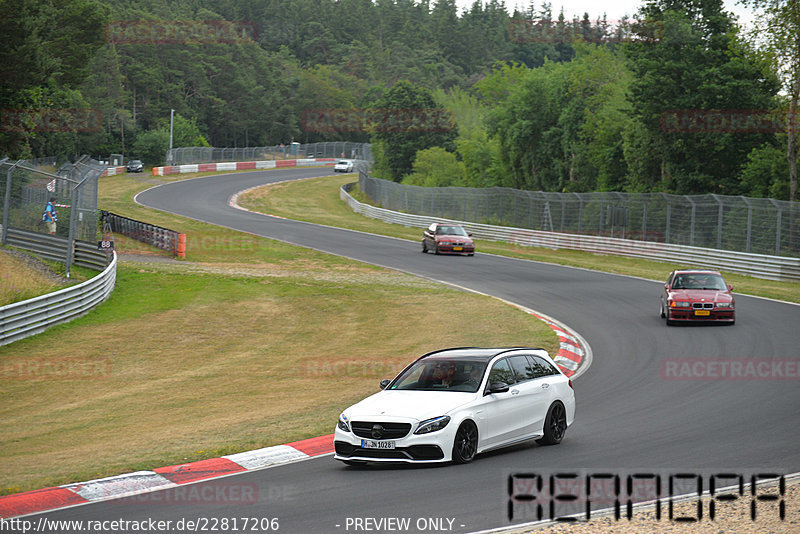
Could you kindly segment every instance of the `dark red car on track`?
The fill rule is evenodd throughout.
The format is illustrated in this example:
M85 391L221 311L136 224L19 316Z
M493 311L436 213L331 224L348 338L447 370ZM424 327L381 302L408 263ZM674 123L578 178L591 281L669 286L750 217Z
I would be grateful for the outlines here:
M666 318L667 326L680 322L715 322L731 324L735 323L735 300L731 292L733 287L727 284L719 272L711 270L694 270L687 269L673 271L668 278L661 295L660 309L661 317Z
M437 254L441 253L474 255L475 250L475 246L470 234L461 225L440 223L433 223L423 232L422 245L422 253L432 251Z

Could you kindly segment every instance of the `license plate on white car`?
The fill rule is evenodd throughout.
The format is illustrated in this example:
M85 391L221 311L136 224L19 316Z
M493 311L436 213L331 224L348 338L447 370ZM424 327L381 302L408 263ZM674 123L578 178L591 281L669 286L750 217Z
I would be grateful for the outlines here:
M361 439L361 447L368 449L395 449L395 442L390 440L371 440Z

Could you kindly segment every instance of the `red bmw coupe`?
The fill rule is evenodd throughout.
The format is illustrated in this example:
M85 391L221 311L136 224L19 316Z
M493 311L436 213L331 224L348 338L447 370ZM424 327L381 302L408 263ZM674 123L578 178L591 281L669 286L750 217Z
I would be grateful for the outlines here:
M669 276L661 294L660 303L660 311L661 317L666 319L667 325L672 325L678 322L714 322L731 324L735 323L735 300L731 292L733 287L727 284L719 272L710 270L674 270Z
M431 250L436 254L445 253L474 255L475 250L475 246L470 234L465 230L463 226L455 224L433 223L423 232L422 245L422 252L425 253Z

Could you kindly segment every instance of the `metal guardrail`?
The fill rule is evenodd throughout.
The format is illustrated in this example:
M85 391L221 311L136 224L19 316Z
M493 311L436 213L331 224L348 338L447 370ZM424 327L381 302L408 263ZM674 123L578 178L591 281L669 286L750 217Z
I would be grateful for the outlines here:
M33 252L39 256L52 261L64 262L67 256L70 240L66 238L14 228L8 228L6 245L12 246ZM108 264L108 254L97 249L97 243L74 240L73 263L80 266L100 271L104 270Z
M601 254L619 255L661 261L668 261L690 266L706 267L741 273L761 278L783 281L800 281L800 258L764 255L646 241L638 241L626 239L563 233L481 224L392 211L359 202L349 194L358 184L352 183L343 185L340 191L340 198L349 205L354 212L386 222L411 227L425 228L433 222L451 222L461 224L477 238L545 248L578 250Z
M644 241L657 241L676 245L798 258L800 254L800 203L772 199L712 194L696 195L679 195L662 193L589 192L583 193L568 193L533 191L499 187L478 188L460 187L424 187L393 182L359 173L359 190L379 206L392 210L454 220L460 220L550 232L611 237Z
M32 299L0 307L0 346L37 334L54 325L70 321L85 314L108 297L114 288L116 277L117 256L114 252L111 261L100 274L83 283Z

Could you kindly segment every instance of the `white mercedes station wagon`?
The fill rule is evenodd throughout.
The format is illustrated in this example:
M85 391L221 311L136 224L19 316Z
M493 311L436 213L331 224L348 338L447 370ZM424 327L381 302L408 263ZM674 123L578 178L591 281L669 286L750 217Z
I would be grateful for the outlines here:
M341 414L334 433L335 459L352 465L373 462L436 463L443 462L468 463L479 453L531 440L543 445L559 444L574 419L575 397L571 381L562 373L544 349L519 348L451 348L428 353L411 363L394 379L381 381L382 390L346 409Z

